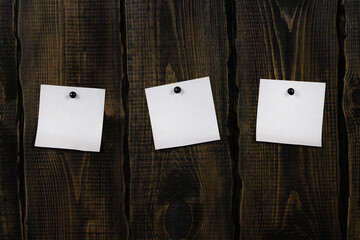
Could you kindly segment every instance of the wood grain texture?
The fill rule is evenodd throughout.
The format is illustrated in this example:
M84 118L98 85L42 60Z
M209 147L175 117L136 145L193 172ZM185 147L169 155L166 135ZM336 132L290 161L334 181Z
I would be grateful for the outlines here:
M344 2L346 21L346 34L344 51L346 63L346 70L344 80L343 106L346 123L348 139L349 178L349 190L347 235L349 240L360 239L360 155L360 75L360 9L360 1L346 0Z
M226 18L224 2L216 0L194 1L155 0L151 1L129 0L125 2L126 19L127 59L129 86L129 146L131 177L130 182L130 217L131 239L233 239L233 225L231 221L232 174L228 142L228 93L227 66L228 44L226 33ZM154 151L152 136L144 89L153 86L201 77L210 76L219 127L222 140L214 142L184 147Z
M275 0L264 1L256 0L237 1L236 7L237 29L237 85L239 89L238 107L239 141L239 171L242 181L242 192L240 210L241 239L341 239L339 220L339 149L337 116L338 112L338 48L336 28L337 1ZM260 78L322 82L326 82L326 95L323 128L322 148L285 145L256 142L255 137L258 89Z
M119 28L120 14L118 1L53 0L45 1L24 1L19 4L19 36L22 47L22 53L20 69L20 80L23 93L24 125L24 160L26 203L25 230L25 239L126 239L127 227L124 206L123 153L124 114L122 105L121 90L122 67L121 62L121 46ZM94 153L57 149L33 148L37 125L40 84L50 84L72 86L106 88L106 98L101 153Z
M13 240L21 238L21 230L17 180L16 169L18 149L18 144L17 135L18 131L17 122L17 82L18 78L17 69L17 52L15 35L16 29L15 19L16 15L15 11L16 7L14 1L0 1L0 79L0 239L5 240Z

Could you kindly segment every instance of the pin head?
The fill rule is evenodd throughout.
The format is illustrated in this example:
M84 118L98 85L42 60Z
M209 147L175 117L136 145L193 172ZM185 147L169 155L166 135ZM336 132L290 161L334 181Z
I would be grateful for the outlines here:
M177 85L174 89L175 94L176 93L180 93L181 92L181 88L178 86Z
M289 95L294 95L295 92L293 88L289 88L287 91Z
M70 98L76 98L76 92L73 91L69 93Z

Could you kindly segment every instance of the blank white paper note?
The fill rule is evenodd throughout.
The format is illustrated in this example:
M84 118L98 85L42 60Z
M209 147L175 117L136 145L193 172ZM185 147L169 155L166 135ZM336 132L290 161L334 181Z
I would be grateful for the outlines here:
M105 94L105 89L74 87L57 86L53 85L41 85L40 96L38 124L35 145L37 147L68 149L84 151L99 152L100 150L103 125ZM72 99L69 95L70 92L76 92L76 97Z
M220 140L220 137L209 76L202 78L158 86L145 89L152 130L155 149L161 149L184 146L218 140ZM181 90L179 93L175 93L174 88L179 86Z
M315 82L308 82L260 79L260 82L257 113L256 136L256 141L289 144L322 147L322 133L323 117L325 94L325 83ZM294 95L290 95L287 90L291 87L294 91Z

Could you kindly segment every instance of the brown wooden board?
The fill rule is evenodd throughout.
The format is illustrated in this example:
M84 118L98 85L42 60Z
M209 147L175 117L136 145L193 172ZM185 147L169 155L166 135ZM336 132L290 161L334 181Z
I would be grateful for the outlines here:
M360 239L360 157L360 87L360 5L360 1L346 0L344 1L346 28L346 33L344 53L346 65L346 70L344 80L344 96L342 104L343 104L344 112L346 122L348 141L349 183L349 190L347 235L349 240Z
M17 104L17 84L18 80L17 65L17 50L16 29L16 4L12 1L0 1L0 92L0 239L5 240L13 240L21 238L21 225L18 196L17 167L18 145Z
M225 5L223 1L185 1L155 0L151 1L129 0L125 2L126 21L127 58L129 89L129 130L130 180L130 226L132 239L233 239L233 224L231 220L232 196L232 177L228 138L229 133L227 125L229 111L228 98L228 84L227 67L228 47ZM221 136L221 141L200 144L191 146L155 151L145 96L145 88L205 76L210 76L215 105Z
M121 44L119 31L120 11L119 1L104 1L66 0L28 1L19 2L19 35L22 52L20 64L20 79L23 95L24 125L24 162L26 202L25 231L25 239L126 239L127 228L124 204L123 151L124 116L121 96L122 82ZM40 84L48 84L72 86L106 88L106 98L101 153L94 153L57 149L35 148L34 143L37 126Z
M238 117L239 133L239 173L242 180L242 192L240 208L240 223L241 239L341 239L339 219L339 148L337 115L338 111L338 46L336 28L337 1L279 1L244 0L236 2L237 36L236 44L237 56ZM326 82L326 93L322 140L322 148L256 142L255 136L258 92L260 78L322 82Z

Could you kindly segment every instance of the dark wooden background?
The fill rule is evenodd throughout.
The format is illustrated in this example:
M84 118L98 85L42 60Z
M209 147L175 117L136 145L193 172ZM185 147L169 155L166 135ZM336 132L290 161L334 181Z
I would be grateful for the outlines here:
M226 239L360 239L360 0L144 0L0 0L0 239ZM151 130L144 93L146 87L186 80L210 75L222 141L166 150L154 151ZM260 78L327 82L322 148L262 143L255 142L257 97ZM40 84L49 84L106 88L106 102L102 145L100 154L57 149L34 148L38 111Z

